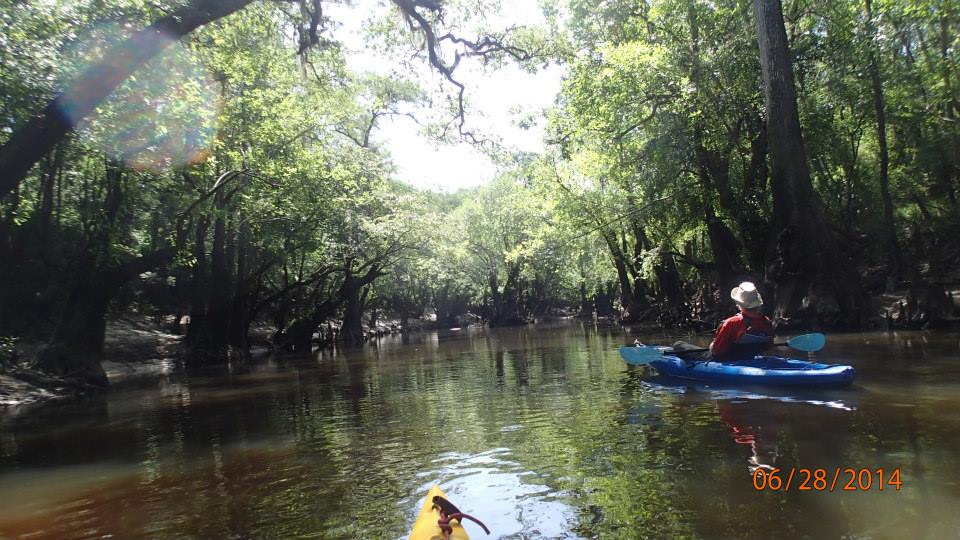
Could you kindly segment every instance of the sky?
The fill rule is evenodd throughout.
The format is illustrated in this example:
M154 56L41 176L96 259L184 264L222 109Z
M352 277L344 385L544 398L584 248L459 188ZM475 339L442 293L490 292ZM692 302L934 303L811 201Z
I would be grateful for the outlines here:
M464 59L456 71L456 78L466 86L465 100L469 103L465 129L496 134L506 146L529 152L543 152L544 118L528 129L519 128L515 123L521 116L542 111L552 105L559 90L563 73L562 69L553 65L530 74L509 63L498 69L484 69L476 60ZM491 159L468 143L438 145L420 132L422 127L408 117L388 117L379 123L372 139L388 150L397 169L397 178L417 187L448 192L489 182L497 174L497 167ZM350 6L331 5L324 13L343 25L333 33L349 49L348 64L353 71L387 72L396 62L365 47L362 32L364 22L373 12L370 8L387 9L374 0L362 0ZM536 0L509 0L504 5L510 7L488 17L487 24L494 28L512 25L535 25L545 22ZM425 89L435 88L442 82L440 76L425 65L417 75ZM456 89L446 83L451 92ZM421 111L426 118L428 111Z

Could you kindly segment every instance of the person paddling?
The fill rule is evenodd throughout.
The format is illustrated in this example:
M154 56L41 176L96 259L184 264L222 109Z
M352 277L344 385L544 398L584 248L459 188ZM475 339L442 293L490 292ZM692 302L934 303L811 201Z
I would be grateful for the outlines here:
M683 353L685 349L700 349L694 345L681 341L674 343L674 349L681 358L692 360L718 360L722 361L749 360L773 345L774 333L772 323L761 311L763 300L753 282L743 282L738 286L732 289L730 295L738 307L739 313L724 320L716 332L708 350L701 353Z

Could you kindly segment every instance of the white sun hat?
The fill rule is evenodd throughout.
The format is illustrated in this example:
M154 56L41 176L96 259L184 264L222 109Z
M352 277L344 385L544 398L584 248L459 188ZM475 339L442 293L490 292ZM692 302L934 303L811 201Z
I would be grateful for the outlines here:
M762 298L754 283L750 282L742 282L740 285L732 289L730 295L733 300L740 306L746 309L753 309L761 307L764 304Z

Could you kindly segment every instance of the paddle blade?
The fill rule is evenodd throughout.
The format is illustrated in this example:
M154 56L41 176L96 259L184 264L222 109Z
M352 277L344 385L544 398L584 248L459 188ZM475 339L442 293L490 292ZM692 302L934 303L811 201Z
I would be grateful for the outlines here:
M659 349L655 347L631 346L624 346L620 348L620 355L629 365L643 365L659 359L663 359L663 352Z
M812 333L803 335L797 336L787 341L788 346L795 349L806 352L815 352L821 350L825 344L825 335L821 333Z

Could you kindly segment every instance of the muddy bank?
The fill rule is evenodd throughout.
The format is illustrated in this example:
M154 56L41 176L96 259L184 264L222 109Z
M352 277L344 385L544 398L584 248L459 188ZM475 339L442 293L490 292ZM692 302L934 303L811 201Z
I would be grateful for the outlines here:
M172 372L183 352L182 336L168 333L165 329L145 317L130 316L107 322L102 360L101 364L111 385L136 377L161 375ZM16 344L16 359L0 372L0 406L4 414L15 414L36 403L97 393L103 390L92 386L50 375L34 368L38 354L43 346L41 342L22 342Z

